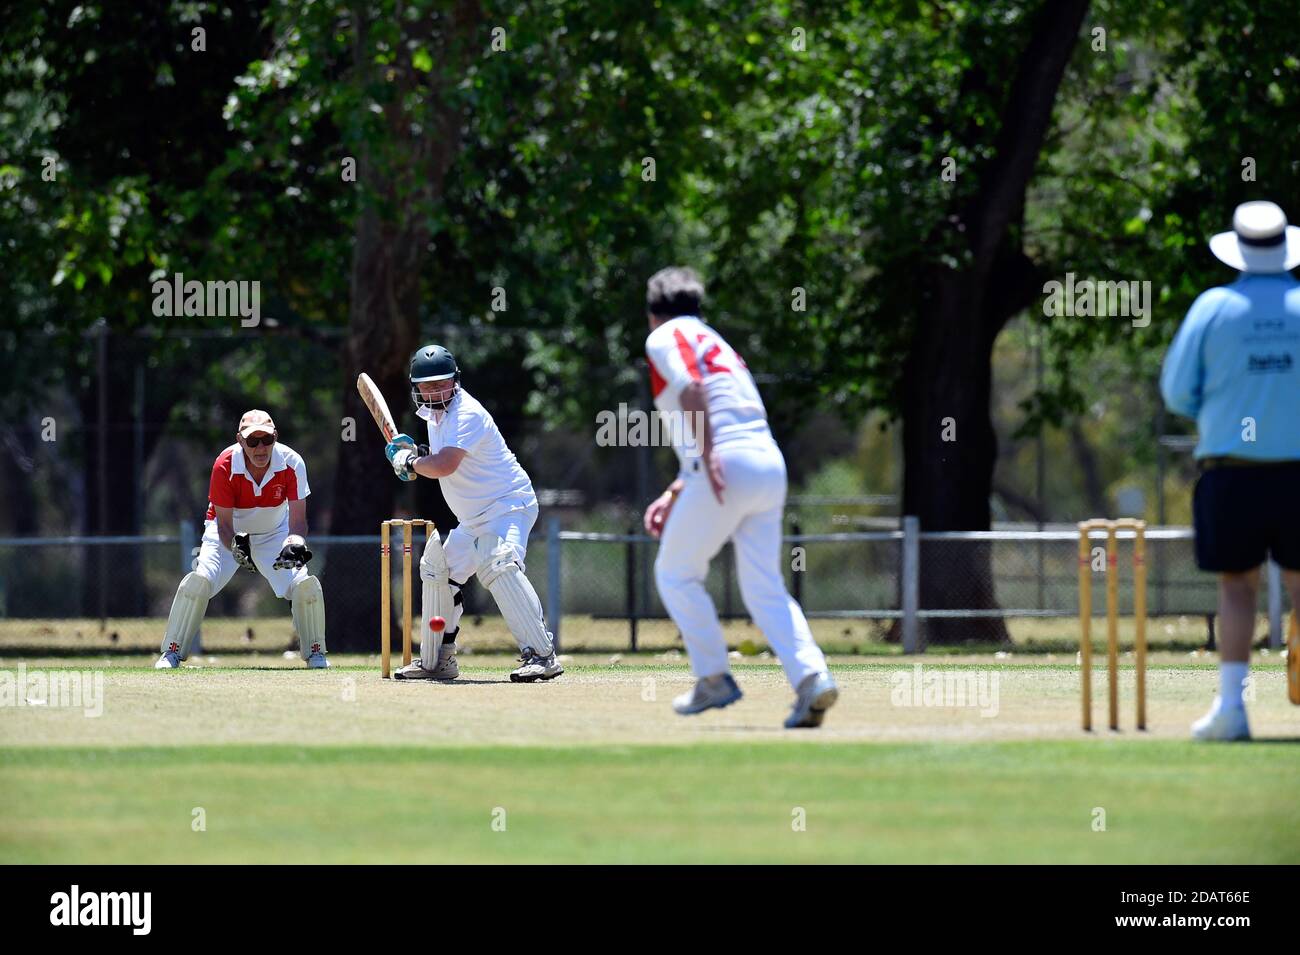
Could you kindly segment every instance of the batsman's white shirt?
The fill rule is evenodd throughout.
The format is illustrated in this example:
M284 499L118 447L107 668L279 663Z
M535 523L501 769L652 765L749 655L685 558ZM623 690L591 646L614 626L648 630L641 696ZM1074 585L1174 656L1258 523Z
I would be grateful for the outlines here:
M824 656L813 639L801 607L786 591L782 571L781 525L788 482L784 459L770 432L762 399L742 357L713 329L696 317L677 317L653 329L646 343L656 407L662 412L681 414L681 391L694 380L702 384L714 439L714 452L721 465L726 486L719 502L689 441L676 448L682 463L683 487L665 523L655 567L656 583L664 604L686 643L695 675L702 678L730 671L725 637L705 585L709 563L728 540L733 541L739 583L746 608L780 660L790 682L796 687L807 675L827 670ZM675 438L681 429L670 429Z
M417 413L428 422L428 442L431 454L449 446L462 449L467 453L455 472L439 479L446 502L463 525L474 525L484 523L509 513L529 508L536 509L537 501L530 479L506 444L490 413L464 389L460 389L450 405L443 412L421 407Z

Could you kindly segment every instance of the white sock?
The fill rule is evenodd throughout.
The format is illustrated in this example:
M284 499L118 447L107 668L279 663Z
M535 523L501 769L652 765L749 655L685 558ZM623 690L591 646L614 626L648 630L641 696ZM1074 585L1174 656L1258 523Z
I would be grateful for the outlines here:
M1249 663L1220 662L1220 695L1223 707L1240 708L1244 706L1242 696L1244 683L1248 676L1249 668Z

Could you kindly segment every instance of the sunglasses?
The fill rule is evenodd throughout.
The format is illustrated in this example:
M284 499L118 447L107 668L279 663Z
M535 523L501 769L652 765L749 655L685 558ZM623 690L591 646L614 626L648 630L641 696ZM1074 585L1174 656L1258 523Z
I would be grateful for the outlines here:
M251 448L256 448L264 446L272 446L276 441L276 437L272 435L248 437L244 439L245 443Z

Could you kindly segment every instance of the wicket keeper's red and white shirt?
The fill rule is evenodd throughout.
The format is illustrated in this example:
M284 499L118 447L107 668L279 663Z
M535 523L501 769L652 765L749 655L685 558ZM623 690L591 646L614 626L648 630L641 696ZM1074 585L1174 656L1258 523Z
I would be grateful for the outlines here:
M234 531L253 534L273 532L287 522L288 502L306 498L310 492L305 464L301 456L287 445L278 442L273 446L269 466L260 483L254 482L248 471L242 447L237 443L224 450L214 462L210 482L207 520L215 519L215 506L234 508Z
M683 412L680 399L683 389L692 381L702 381L715 447L734 441L756 437L770 438L765 408L755 383L744 361L719 333L697 317L679 316L661 324L650 333L646 342L653 401L662 414L680 418ZM674 447L684 467L688 465L686 445ZM674 427L670 432L674 436L691 433ZM698 456L692 446L691 457Z

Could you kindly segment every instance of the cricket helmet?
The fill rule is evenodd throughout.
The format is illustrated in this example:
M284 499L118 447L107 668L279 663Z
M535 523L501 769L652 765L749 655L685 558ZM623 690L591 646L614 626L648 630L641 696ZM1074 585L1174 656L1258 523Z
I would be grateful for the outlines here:
M436 344L429 344L418 349L412 357L410 365L410 375L412 399L417 409L425 407L435 410L444 410L451 402L459 390L461 374L453 355L447 348ZM433 401L422 394L419 388L419 382L445 381L451 379L454 383L453 391L442 401Z

